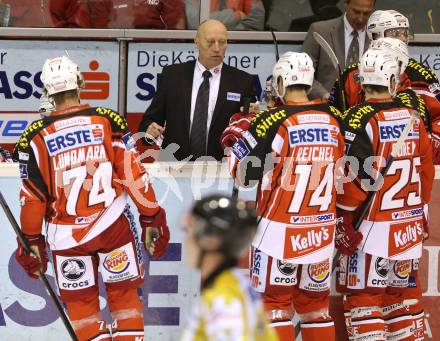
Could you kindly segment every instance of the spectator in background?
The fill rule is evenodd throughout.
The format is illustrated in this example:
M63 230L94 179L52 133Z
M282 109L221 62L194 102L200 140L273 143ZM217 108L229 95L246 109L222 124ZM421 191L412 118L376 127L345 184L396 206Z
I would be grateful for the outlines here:
M89 0L91 7L91 16L101 25L96 27L125 28L148 29L186 29L186 23L183 0L101 0L97 3L93 0ZM103 27L103 21L107 18L107 24Z
M113 0L87 0L87 5L89 10L90 24L90 28L108 28L111 18L111 14L113 6Z
M89 11L87 1L83 0L50 0L50 13L53 21L54 27L79 28L90 28L90 22Z
M315 22L320 21L332 19L341 16L342 12L337 6L338 0L310 0L310 6L314 14L315 15L300 18L296 18L291 22L289 30L296 32L304 32L308 31L311 24Z
M313 98L321 98L328 99L330 91L338 75L338 71L333 65L329 57L316 41L313 36L313 32L318 32L329 43L336 55L342 71L348 65L358 62L363 53L369 47L369 40L367 36L365 26L375 6L375 0L345 0L345 15L334 19L313 23L310 27L303 44L303 51L307 53L313 59L315 70L315 79L310 96Z
M0 1L1 2L10 5L10 16L8 26L15 27L53 27L52 19L49 10L50 0L7 0L5 1Z
M211 19L216 19L224 23L228 30L264 30L265 10L261 0L211 0L210 15ZM185 0L185 11L188 24L188 29L195 29L198 27L200 14L200 0Z

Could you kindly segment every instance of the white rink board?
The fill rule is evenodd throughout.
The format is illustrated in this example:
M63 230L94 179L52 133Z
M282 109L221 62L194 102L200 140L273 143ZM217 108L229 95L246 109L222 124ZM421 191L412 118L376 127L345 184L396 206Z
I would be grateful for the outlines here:
M144 260L147 276L143 289L146 340L178 340L182 327L199 292L200 280L199 273L185 265L185 252L181 248L184 235L179 227L183 213L190 207L194 199L211 192L232 193L232 181L224 172L216 171L201 178L191 178L192 165L187 165L174 179L164 174L159 179L153 176L159 173L153 169L150 172L157 197L166 211L171 234L171 247L164 260L156 261ZM2 246L0 250L0 275L2 279L0 287L0 340L21 340L44 341L67 340L68 336L61 322L52 308L52 304L39 281L28 278L16 262L13 254L16 248L15 236L4 213L0 211L0 225L2 229ZM19 216L19 207L18 196L20 183L17 164L5 169L4 163L0 168L0 188L17 220ZM53 271L49 265L48 275L53 286ZM132 210L136 217L136 223L138 218L137 211L131 203ZM246 197L251 198L254 194L247 192ZM105 298L100 303L105 306ZM105 318L110 322L108 313ZM153 167L157 170L157 162Z

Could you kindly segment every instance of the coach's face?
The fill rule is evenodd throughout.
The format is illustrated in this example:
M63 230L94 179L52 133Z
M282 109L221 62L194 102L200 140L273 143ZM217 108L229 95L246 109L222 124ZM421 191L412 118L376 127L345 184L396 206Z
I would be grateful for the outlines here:
M370 16L374 10L375 0L345 0L346 17L351 26L356 30L359 31L364 29Z
M195 39L195 43L199 51L199 61L205 68L210 69L222 63L224 58L227 46L227 30L223 23L217 20L211 20L206 21L200 25Z

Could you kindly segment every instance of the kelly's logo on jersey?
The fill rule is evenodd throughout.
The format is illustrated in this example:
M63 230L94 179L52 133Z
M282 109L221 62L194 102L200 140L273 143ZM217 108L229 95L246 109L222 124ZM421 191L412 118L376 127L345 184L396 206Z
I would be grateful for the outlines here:
M124 272L128 267L130 265L129 258L125 250L115 250L115 251L105 257L103 264L106 270L114 274L118 274Z
M334 229L334 225L328 225L330 226L301 228L286 228L284 251L283 259L289 259L304 256L308 254L324 248L331 244L333 241Z
M334 126L321 124L308 124L306 125L299 125L288 128L289 140L291 146L314 145L327 145L325 144L337 145L338 143L337 136L339 132L338 128Z
M413 247L422 242L423 236L423 229L422 225L420 221L413 221L411 222L398 223L390 225L389 236L389 256L391 257L406 251Z
M383 122L379 122L379 137L380 141L385 141L387 142L392 141L396 141L400 138L408 120L394 120L396 121ZM419 138L419 128L418 124L414 124L411 130L409 131L408 138Z
M44 139L50 156L72 149L89 145L100 144L103 142L103 128L102 124L93 124L91 125L79 126L67 128L56 132L50 135L44 136Z

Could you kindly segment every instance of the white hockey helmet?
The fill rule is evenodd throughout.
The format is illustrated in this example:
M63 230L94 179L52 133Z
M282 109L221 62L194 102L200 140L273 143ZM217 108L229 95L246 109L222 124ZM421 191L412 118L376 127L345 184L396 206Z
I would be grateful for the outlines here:
M288 86L295 85L305 85L311 87L314 79L314 71L313 62L307 53L285 52L280 58L273 68L272 76L273 87L275 90L278 97L283 98L285 94L285 90ZM281 77L283 81L283 88L281 94L278 88L278 79Z
M39 112L41 116L49 116L52 112L56 110L52 100L49 99L45 93L43 93L40 98L39 102L39 106L38 111Z
M375 85L387 87L391 96L394 96L396 92L400 75L399 72L399 63L393 54L386 51L370 48L365 52L360 61L359 70L361 85ZM394 77L394 84L392 84L392 80Z
M377 10L371 14L367 23L367 33L370 40L374 40L379 38L390 37L401 39L402 35L406 37L406 43L408 43L410 37L409 26L409 19L399 12L392 10Z
M379 38L379 39L371 41L370 48L385 51L392 53L399 62L400 66L400 74L403 74L408 64L410 58L407 44L403 43L401 40L394 38Z
M51 96L55 94L71 90L80 90L83 86L83 78L81 73L77 64L72 61L69 57L65 56L55 58L46 60L42 68L41 79L48 96Z

